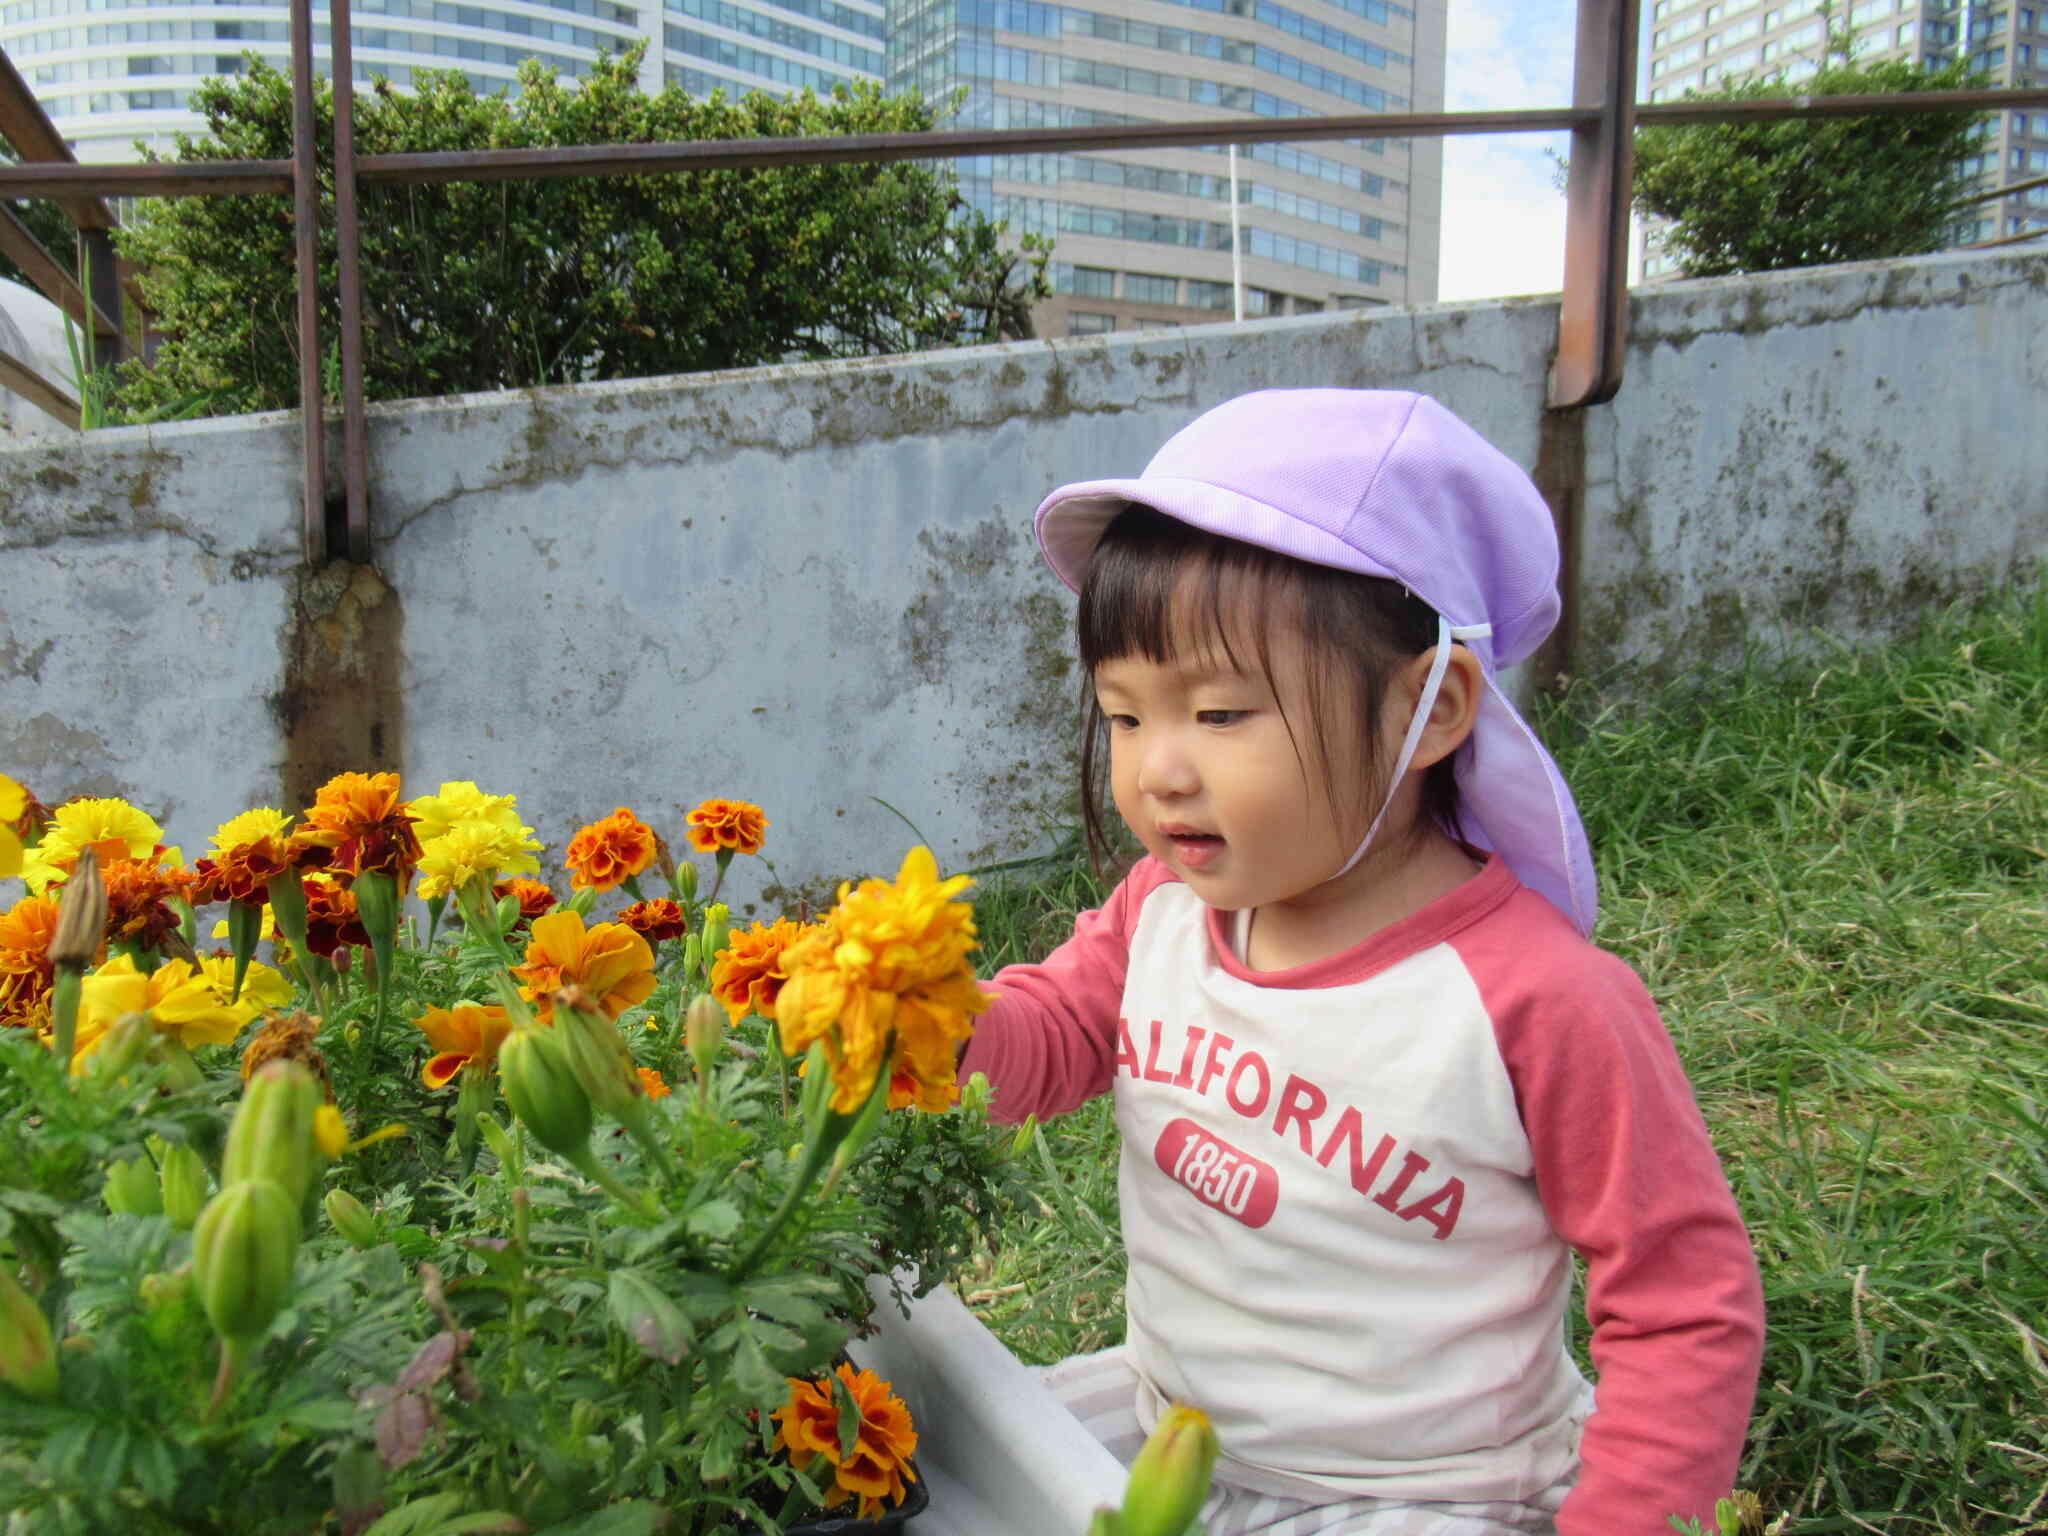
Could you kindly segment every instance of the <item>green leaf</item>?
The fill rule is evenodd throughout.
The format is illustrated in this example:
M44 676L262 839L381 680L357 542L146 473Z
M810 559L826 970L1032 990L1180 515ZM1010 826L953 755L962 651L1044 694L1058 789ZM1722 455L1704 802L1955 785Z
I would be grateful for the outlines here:
M733 1378L741 1392L757 1406L779 1406L787 1396L786 1378L771 1366L766 1355L751 1328L742 1327L738 1332L733 1353Z
M715 1240L729 1238L740 1226L743 1218L739 1207L729 1200L717 1199L706 1202L690 1212L685 1227L694 1236Z

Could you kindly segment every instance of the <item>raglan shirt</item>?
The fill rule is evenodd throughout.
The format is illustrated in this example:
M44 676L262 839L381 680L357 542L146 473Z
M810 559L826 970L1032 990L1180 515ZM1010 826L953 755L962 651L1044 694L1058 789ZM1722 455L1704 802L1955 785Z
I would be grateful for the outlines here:
M1209 1413L1223 1448L1218 1475L1240 1487L1301 1499L1526 1500L1581 1467L1557 1523L1559 1536L1655 1536L1673 1515L1706 1517L1731 1488L1759 1373L1761 1293L1751 1246L1674 1050L1641 981L1493 858L1461 887L1355 948L1296 969L1255 973L1234 953L1226 923L1156 860L1144 860L1044 963L1003 969L961 1068L990 1078L998 1118L1047 1117L1113 1090L1119 1129L1129 1351L1146 1429L1172 1400ZM1562 1334L1574 1249L1585 1259L1597 1406L1585 1421L1585 1389Z

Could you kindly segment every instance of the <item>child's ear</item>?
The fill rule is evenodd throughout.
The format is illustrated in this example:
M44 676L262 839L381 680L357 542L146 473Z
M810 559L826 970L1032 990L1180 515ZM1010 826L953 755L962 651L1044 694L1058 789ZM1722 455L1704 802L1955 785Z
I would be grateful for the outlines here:
M1468 739L1474 727L1486 682L1477 656L1466 646L1454 643L1424 730L1411 762L1410 772L1418 772L1451 755ZM1401 682L1412 707L1419 700L1435 658L1434 646L1411 660L1404 669Z

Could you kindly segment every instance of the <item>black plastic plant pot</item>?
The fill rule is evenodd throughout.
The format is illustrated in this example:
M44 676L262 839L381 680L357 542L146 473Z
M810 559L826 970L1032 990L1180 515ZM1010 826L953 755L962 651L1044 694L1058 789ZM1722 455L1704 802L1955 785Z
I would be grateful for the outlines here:
M878 1516L867 1518L850 1515L826 1515L797 1522L787 1527L787 1536L866 1536L870 1534L900 1531L912 1518L928 1509L929 1496L921 1476L914 1482L906 1482L906 1495L902 1503ZM915 1472L915 1462L909 1466Z

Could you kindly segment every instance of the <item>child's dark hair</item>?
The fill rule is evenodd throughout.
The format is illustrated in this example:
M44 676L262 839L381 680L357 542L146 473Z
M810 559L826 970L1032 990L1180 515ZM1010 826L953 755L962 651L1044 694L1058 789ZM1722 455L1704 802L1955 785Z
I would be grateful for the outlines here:
M1098 872L1115 863L1107 802L1107 729L1092 686L1096 667L1132 655L1164 664L1213 639L1233 667L1261 672L1278 693L1272 660L1274 626L1294 623L1311 659L1308 683L1312 755L1303 751L1294 720L1286 722L1305 772L1312 762L1327 781L1334 760L1328 725L1349 715L1361 722L1368 743L1376 740L1389 679L1400 661L1423 653L1438 641L1438 614L1399 583L1309 563L1197 528L1133 502L1110 523L1089 560L1079 596L1078 643L1083 676L1081 795L1087 847ZM1420 816L1458 837L1458 794L1452 755L1425 770ZM1385 766L1368 758L1367 793L1358 809L1369 821L1386 795ZM1233 645L1249 638L1256 657L1240 659ZM1335 708L1348 689L1352 711Z

